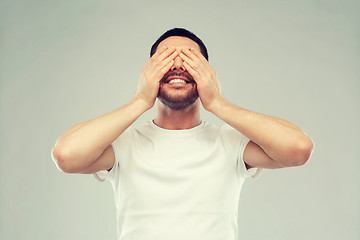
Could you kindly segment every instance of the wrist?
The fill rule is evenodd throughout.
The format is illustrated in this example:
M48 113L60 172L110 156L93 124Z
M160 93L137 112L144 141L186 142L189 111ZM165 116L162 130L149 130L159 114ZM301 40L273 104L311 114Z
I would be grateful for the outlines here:
M214 100L212 102L208 108L209 109L205 109L212 113L216 115L217 115L218 112L221 111L224 106L227 102L221 95L219 96Z
M131 100L130 104L134 105L137 108L143 111L144 112L152 108L154 104L154 103L155 102L151 103L142 98L138 96L136 96Z

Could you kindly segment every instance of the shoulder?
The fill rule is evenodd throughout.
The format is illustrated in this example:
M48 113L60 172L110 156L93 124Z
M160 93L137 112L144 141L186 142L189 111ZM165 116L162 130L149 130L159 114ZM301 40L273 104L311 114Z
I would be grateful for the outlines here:
M227 124L223 124L220 128L220 130L219 130L222 137L227 138L231 140L242 140L246 141L249 139L240 132L234 128Z
M152 130L151 124L149 122L145 122L145 123L138 124L136 125L134 124L128 127L119 137L123 136L125 137L129 137L140 134L145 133L150 133Z
M224 145L228 147L233 146L235 146L239 144L245 144L250 140L242 134L237 130L232 127L226 123L218 125L213 125L215 124L205 122L205 123L202 129L199 133L199 135L207 138L208 139L212 141L219 141Z
M149 131L146 123L142 123L144 124L136 125L132 125L130 126L119 136L115 140L112 145L115 146L123 145L131 142L144 132Z

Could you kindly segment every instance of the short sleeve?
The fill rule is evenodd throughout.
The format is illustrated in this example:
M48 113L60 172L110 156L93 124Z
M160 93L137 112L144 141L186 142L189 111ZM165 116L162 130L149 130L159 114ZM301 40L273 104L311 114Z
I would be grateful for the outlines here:
M101 182L103 182L107 180L111 180L115 178L115 176L119 174L119 148L121 148L121 136L119 137L111 144L114 152L115 160L114 164L110 171L104 170L103 170L93 173L94 178L98 181Z
M246 178L250 177L252 178L256 178L261 174L262 170L262 168L252 168L248 169L247 170L246 165L243 159L243 154L242 152L241 158L238 162L238 167L243 177L244 176ZM245 148L244 149L245 151Z
M226 144L229 151L231 151L232 155L236 162L236 170L239 174L241 177L245 178L252 177L250 178L255 178L259 176L262 170L262 168L253 168L247 169L246 166L243 156L244 156L244 152L247 145L250 141L250 139L245 136L235 129L230 126L226 124L224 124L221 128L221 133L223 136L224 140L224 144Z

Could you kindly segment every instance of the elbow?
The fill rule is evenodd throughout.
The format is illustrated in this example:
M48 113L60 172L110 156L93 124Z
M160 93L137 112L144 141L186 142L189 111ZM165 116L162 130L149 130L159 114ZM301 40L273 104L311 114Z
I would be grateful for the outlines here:
M63 172L68 173L75 173L77 172L73 163L74 163L68 150L67 149L57 145L53 148L52 153L52 158L57 168Z
M301 166L306 164L310 158L313 151L314 145L313 141L308 137L306 136L294 142L293 143L292 145L287 147L287 153L285 158L281 161L279 161L282 167L288 167Z
M304 165L307 163L311 156L314 148L314 144L311 138L307 136L305 136L305 137L297 141L297 142L293 148L292 151L292 155L293 163L292 161L293 166L299 166Z

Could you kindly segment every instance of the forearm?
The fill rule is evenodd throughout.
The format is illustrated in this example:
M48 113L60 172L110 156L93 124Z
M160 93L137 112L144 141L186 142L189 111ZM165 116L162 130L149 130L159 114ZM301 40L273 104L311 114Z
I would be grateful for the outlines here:
M253 112L236 106L230 103L221 97L212 107L211 112L213 113L224 121L247 137L261 147L267 155L276 161L286 164L290 161L295 164L300 163L307 160L311 153L312 147L312 140L297 126L285 120Z
M302 165L308 160L312 151L313 144L311 139L299 128L293 124L284 120L249 111L238 107L226 101L221 95L219 83L216 73L198 50L192 48L188 49L184 48L179 56L183 59L185 68L193 77L196 82L199 97L203 106L206 110L211 112L230 125L254 142L257 146L250 147L250 156L251 162L260 165L265 165L275 167ZM274 160L277 164L259 164L259 162L273 162ZM249 162L249 153L247 159ZM260 160L255 160L261 158Z
M160 81L166 72L167 73L174 63L174 59L177 55L176 48L170 48L164 47L153 55L141 73L138 82L137 91L132 101L126 105L114 111L99 117L77 125L65 132L58 140L53 150L53 156L57 162L58 167L63 170L70 172L82 172L81 170L96 162L99 158L103 161L99 163L112 162L114 157L112 149L107 149L137 118L154 105L159 89ZM100 157L103 152L104 157Z
M148 109L141 100L133 99L130 103L114 111L77 125L71 128L61 135L57 141L54 148L54 155L58 162L59 161L76 162L78 168L85 167L93 163L112 142L118 137L142 114Z

